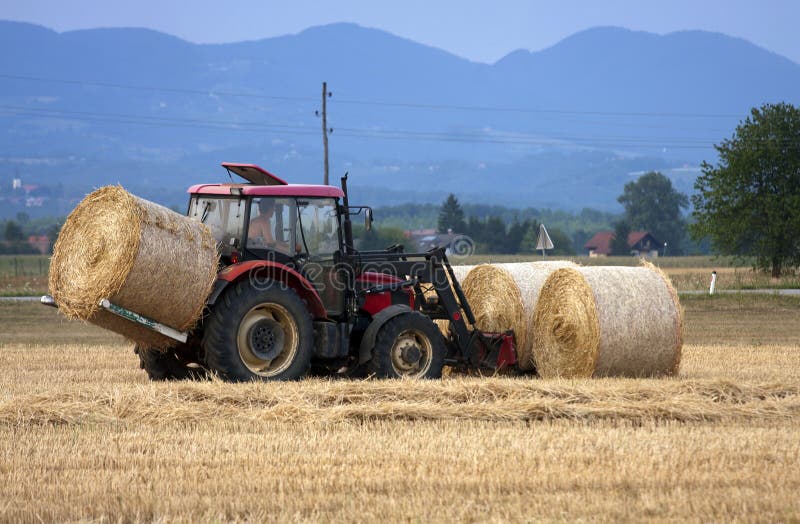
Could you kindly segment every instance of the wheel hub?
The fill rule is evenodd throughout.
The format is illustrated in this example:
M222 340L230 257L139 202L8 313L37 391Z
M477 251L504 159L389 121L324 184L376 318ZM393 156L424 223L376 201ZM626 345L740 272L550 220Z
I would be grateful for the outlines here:
M263 318L252 325L248 333L248 337L251 353L256 357L263 360L268 361L274 360L283 350L285 334L280 323L274 320L267 318Z
M429 348L423 344L416 331L410 330L401 334L398 338L392 351L393 367L401 374L417 373L424 366L424 361L429 353Z
M422 354L420 350L416 344L407 344L401 348L401 358L410 366L417 365L421 358Z

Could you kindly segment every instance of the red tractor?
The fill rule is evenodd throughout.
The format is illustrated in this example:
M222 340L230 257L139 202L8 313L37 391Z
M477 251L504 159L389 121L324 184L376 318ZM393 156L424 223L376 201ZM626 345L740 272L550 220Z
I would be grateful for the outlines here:
M209 227L218 243L221 259L218 277L207 302L207 312L196 329L177 347L165 353L137 346L141 364L152 379L188 378L210 371L229 381L296 379L308 373L353 376L440 378L444 364L462 368L511 367L516 363L513 333L489 334L467 328L464 317L474 325L471 311L442 247L425 253L406 253L399 244L380 251L359 251L354 247L351 216L363 214L366 229L371 228L372 209L349 206L345 174L341 187L289 184L255 165L224 163L227 171L245 178L249 183L207 184L191 186L188 215ZM443 336L432 319L449 320L449 336Z

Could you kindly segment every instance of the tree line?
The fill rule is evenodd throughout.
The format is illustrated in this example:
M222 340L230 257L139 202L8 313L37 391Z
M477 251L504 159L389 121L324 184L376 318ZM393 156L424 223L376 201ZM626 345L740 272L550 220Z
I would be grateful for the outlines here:
M58 235L63 219L53 218L45 218L31 219L25 212L19 212L14 219L0 221L0 254L39 254L39 250L28 242L29 236L46 236L49 243L49 250L52 251L52 247Z
M660 246L666 246L670 255L684 255L687 248L687 223L681 213L688 205L688 197L674 188L669 178L658 172L649 172L624 186L624 190L618 199L626 211L613 222L614 238L611 246L613 255L630 256L631 248L627 242L629 233L638 230L650 232L659 242ZM450 194L441 206L438 221L438 231L443 233L451 230L468 235L476 242L477 252L490 253L534 253L539 231L539 223L536 219L516 220L507 225L499 216L491 216L481 219L474 216L465 219L465 213L454 194ZM557 227L547 227L555 248L550 252L555 255L572 255L582 253L584 243L591 235L584 230L574 237ZM603 231L602 224L596 224L592 232Z

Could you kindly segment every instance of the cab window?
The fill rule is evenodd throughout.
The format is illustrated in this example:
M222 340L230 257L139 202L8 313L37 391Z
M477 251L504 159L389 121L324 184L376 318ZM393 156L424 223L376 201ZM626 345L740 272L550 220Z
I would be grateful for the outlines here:
M205 224L209 229L217 242L218 250L222 255L229 255L235 243L241 239L245 207L241 199L212 197L212 198L199 197L192 200L188 215L192 219Z
M308 250L309 255L323 259L332 259L333 255L339 248L338 217L335 199L310 199L298 201L298 206L302 228L302 238L298 238L298 243L305 246Z
M251 199L250 220L248 225L247 248L252 249L271 249L289 255L293 255L291 247L295 245L295 233L296 225L294 200L290 199L267 197Z

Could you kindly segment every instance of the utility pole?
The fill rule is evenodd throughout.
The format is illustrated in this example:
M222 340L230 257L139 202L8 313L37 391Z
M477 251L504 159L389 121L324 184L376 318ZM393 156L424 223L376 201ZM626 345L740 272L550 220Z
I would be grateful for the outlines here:
M327 123L326 100L328 95L327 90L327 83L323 81L322 88L322 125L323 137L324 159L324 185L329 185L329 171L328 148L328 134Z

